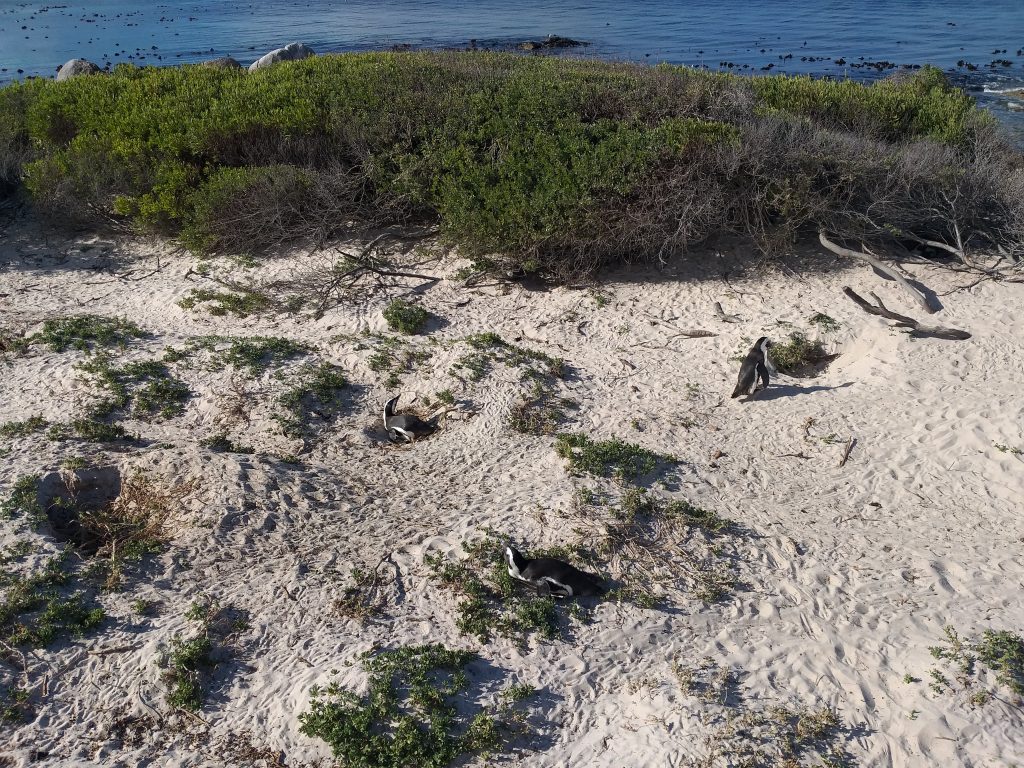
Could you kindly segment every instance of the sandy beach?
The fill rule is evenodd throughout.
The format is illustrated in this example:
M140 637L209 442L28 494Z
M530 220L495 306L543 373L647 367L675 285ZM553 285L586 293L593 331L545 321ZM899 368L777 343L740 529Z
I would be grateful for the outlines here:
M253 374L206 358L173 368L192 393L179 416L123 422L135 441L50 440L43 431L7 440L0 478L4 498L20 476L54 474L70 458L125 479L138 471L165 488L191 488L173 504L170 543L117 591L92 590L107 616L98 630L4 662L5 685L22 681L32 695L28 722L6 726L0 758L4 766L324 766L333 764L327 745L298 731L314 685L365 686L357 655L372 649L436 642L480 654L469 671L486 704L508 683L530 684L537 692L516 706L525 724L503 749L468 764L550 767L740 765L723 752L739 717L829 707L839 716L833 745L853 766L1011 766L1024 757L1021 701L981 665L968 683L928 648L943 645L945 626L974 641L987 629L1021 631L1024 612L1021 500L1024 496L1021 288L934 268L908 264L905 269L938 294L944 308L929 321L969 330L969 341L916 339L857 308L841 291L876 292L893 310L921 314L900 288L864 267L812 249L760 268L729 247L698 252L676 266L608 275L599 285L544 287L491 279L466 287L458 254L420 244L400 262L438 281L400 280L324 310L217 316L177 305L194 289L221 290L230 279L254 286L296 275L329 255L296 251L247 268L226 260L205 263L160 241L59 235L22 219L0 240L0 328L14 336L37 332L47 320L80 313L128 319L150 334L111 352L120 363L154 359L199 337L273 336L308 344L317 360L338 365L349 379L344 409L302 438L281 434L278 396L299 360ZM521 347L565 360L569 371L553 392L574 402L558 431L627 441L679 460L668 479L650 482L650 495L687 501L737 524L714 545L734 581L716 602L702 602L671 559L643 567L621 556L604 572L614 583L643 583L658 599L653 608L612 600L595 603L588 623L562 616L563 631L553 640L496 636L484 644L455 626L457 596L432 579L425 556L466 557L462 546L492 530L529 550L571 544L591 536L598 513L579 501L587 493L621 493L615 480L571 475L551 436L522 434L508 425L525 389L518 370L498 362L476 382L457 366L469 335L492 332ZM36 345L5 356L0 384L0 424L41 416L52 425L75 419L98 394L94 381L77 367L89 355ZM215 666L204 672L205 702L195 715L169 707L159 661L174 634L191 632L187 611L198 600L230 610L237 620L215 637ZM796 329L823 341L835 360L816 378L779 377L751 403L730 399L740 356L759 335L783 340ZM379 418L384 401L395 394L428 413L444 389L457 401L435 436L403 447L388 444ZM417 352L391 383L371 360L390 331L381 312L396 296L413 300L434 314L424 335L403 337L400 350ZM0 521L0 552L27 541L30 553L3 566L22 573L62 548L48 527ZM382 574L374 614L357 621L337 609L355 567ZM220 434L252 454L217 451L202 444ZM837 321L832 331L810 321L819 312ZM981 688L994 694L985 704L970 698ZM741 322L723 322L714 302ZM142 617L133 607L140 599L153 607Z

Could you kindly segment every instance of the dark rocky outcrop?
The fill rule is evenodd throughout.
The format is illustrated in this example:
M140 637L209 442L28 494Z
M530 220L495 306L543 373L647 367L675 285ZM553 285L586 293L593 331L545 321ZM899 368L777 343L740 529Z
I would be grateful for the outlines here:
M202 62L200 66L213 69L228 69L232 70L237 69L241 69L242 65L238 61L231 57L221 57L218 58Z
M550 35L541 41L525 41L518 46L524 50L558 49L576 47L589 45L588 42L573 39L556 35Z

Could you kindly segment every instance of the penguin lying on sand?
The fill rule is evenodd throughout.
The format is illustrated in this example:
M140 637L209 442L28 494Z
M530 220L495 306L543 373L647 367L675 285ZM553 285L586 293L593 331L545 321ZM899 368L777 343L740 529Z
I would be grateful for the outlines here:
M389 399L384 407L383 421L390 441L396 443L413 442L417 439L426 437L434 433L437 429L441 413L436 414L426 421L413 414L395 414L395 407L401 395Z
M733 399L743 395L754 395L758 390L769 387L769 374L775 374L776 370L770 360L768 350L774 344L766 337L760 337L748 353L742 363L738 377L737 384L731 396Z
M509 574L515 579L532 584L542 593L548 593L560 598L567 597L594 596L603 594L606 588L602 579L595 575L582 571L567 563L551 558L527 559L516 549L510 545L506 549L506 556Z

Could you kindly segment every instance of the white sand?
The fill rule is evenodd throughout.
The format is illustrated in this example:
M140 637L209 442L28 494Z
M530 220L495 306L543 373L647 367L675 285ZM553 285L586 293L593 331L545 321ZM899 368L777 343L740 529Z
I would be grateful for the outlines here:
M455 598L429 581L422 557L428 552L459 554L461 542L492 526L531 548L572 540L574 480L548 438L519 434L505 424L520 390L517 372L500 366L479 384L461 384L448 370L465 348L437 346L431 359L404 381L405 400L450 388L473 406L426 442L395 450L373 433L387 392L353 341L331 341L337 334L387 330L380 310L399 290L313 318L282 315L219 318L175 305L191 288L218 286L190 272L196 261L161 244L61 238L22 223L8 232L0 250L0 328L35 329L44 319L82 312L127 317L157 335L130 347L125 359L147 358L196 334L279 335L317 345L359 385L353 407L291 467L270 456L213 453L197 444L224 425L236 441L279 456L304 450L272 423L274 380L264 375L240 398L229 395L230 371L184 373L195 394L184 415L163 423L129 422L149 445L116 449L36 435L14 440L0 471L2 493L20 475L52 471L73 454L171 482L198 479L202 491L175 514L176 539L149 576L100 599L110 617L97 634L29 656L37 714L33 722L1 732L0 765L25 766L39 750L48 766L137 766L270 765L329 764L329 750L297 729L314 683L361 684L359 668L344 665L374 646L435 642L476 650L511 681L528 681L543 691L528 709L535 736L514 741L512 752L480 763L538 766L680 766L703 756L713 729L701 721L712 705L681 691L672 666L708 658L737 673L745 708L834 706L850 735L843 745L861 766L1007 766L1024 759L1022 705L1004 688L985 706L973 707L959 685L939 696L928 689L929 652L948 623L972 639L986 628L1024 631L1024 458L995 446L1024 447L1024 289L987 282L947 296L933 321L970 330L970 341L914 340L859 310L840 293L843 285L878 293L894 310L920 314L895 287L859 265L822 274L807 260L744 276L733 256L695 255L702 268L615 276L602 286L611 300L603 308L584 290L527 291L516 285L467 289L447 278L425 292L422 304L449 322L429 338L454 340L483 330L566 359L576 372L563 392L581 404L568 428L598 438L621 437L683 460L679 495L748 527L740 573L749 587L710 607L671 586L665 611L605 603L566 640L520 646L501 637L483 646L455 629ZM233 652L214 672L200 722L169 710L156 663L161 645L188 625L182 614L201 595L249 614L249 628L232 636ZM730 358L762 333L781 340L819 311L843 324L827 343L843 353L825 374L813 380L780 379L750 404L729 400L738 364ZM55 423L79 414L94 390L73 367L83 354L36 348L2 365L0 423L40 414ZM381 617L364 626L333 611L352 564L371 566L390 553L401 574ZM914 266L916 276L940 294L970 279ZM254 279L287 273L303 259L297 256L234 275ZM47 538L0 521L0 545ZM153 619L135 619L129 605L138 597L162 601ZM464 262L448 260L418 267L450 279ZM715 318L715 300L745 322L730 325ZM715 331L713 338L673 337L679 328ZM847 437L857 440L846 466L838 466ZM272 751L260 758L238 747L249 742ZM229 414L241 402L249 424Z

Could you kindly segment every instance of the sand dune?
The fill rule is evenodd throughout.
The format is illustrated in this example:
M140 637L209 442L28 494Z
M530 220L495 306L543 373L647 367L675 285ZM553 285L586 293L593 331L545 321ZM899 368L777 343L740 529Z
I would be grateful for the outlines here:
M461 404L436 436L410 447L392 448L379 432L379 409L391 391L351 334L388 331L380 310L400 290L327 311L321 319L283 314L219 317L175 305L193 288L217 287L196 273L196 261L159 243L45 236L25 222L12 228L0 249L0 328L30 332L48 318L83 312L128 318L154 334L127 347L125 359L148 358L199 335L279 335L319 347L322 358L342 366L353 383L351 406L320 437L303 441L283 436L274 421L273 373L250 378L195 366L181 373L194 394L183 415L161 422L126 422L145 441L116 448L37 435L12 440L0 472L4 493L20 475L52 472L70 455L173 482L197 480L199 490L174 513L175 543L127 590L98 597L110 617L99 632L32 654L38 704L32 722L8 727L0 763L93 766L330 765L330 750L297 730L312 686L334 680L357 687L365 681L354 659L369 648L430 642L477 650L488 666L480 673L493 696L498 676L533 684L541 693L527 708L531 733L480 764L539 766L678 766L698 764L720 737L721 712L832 706L839 712L844 748L856 764L878 766L1003 766L1024 757L1021 701L980 673L999 697L979 707L956 682L940 694L929 689L930 646L940 644L946 624L973 638L986 629L1023 630L1024 457L1008 449L1024 448L1021 287L987 282L945 296L935 322L968 329L970 341L914 340L861 311L840 292L844 284L914 314L898 289L857 264L824 273L810 255L757 271L741 271L742 253L704 253L683 268L613 274L594 292L561 287L538 292L503 283L468 289L452 277L463 263L452 256L418 268L446 278L422 293L422 304L447 323L413 343L433 353L402 380L403 403L451 389ZM521 644L500 636L484 646L455 628L455 598L429 579L425 553L462 557L461 544L493 527L532 549L565 543L578 523L573 493L591 480L571 478L550 437L520 434L507 425L522 388L517 371L500 366L478 383L452 375L465 336L486 331L568 361L572 371L558 391L578 404L566 429L603 439L617 437L678 458L677 486L663 490L740 523L746 533L735 542L742 588L709 606L666 578L661 609L605 602L561 640ZM200 596L245 613L248 624L231 636L199 716L186 716L167 707L157 662L162 644L188 626L183 613ZM84 354L35 348L2 364L0 423L41 415L53 423L72 418L96 391L74 367ZM765 394L746 404L729 399L738 366L733 358L761 334L783 339L794 328L819 336L840 357L813 380L780 376ZM394 579L381 614L363 625L334 610L353 565L372 567L385 556ZM735 686L724 706L681 689L677 664L732 671ZM213 273L257 282L298 270L306 256L296 253L251 270L216 262ZM49 537L0 521L0 549L27 537L46 552L58 547ZM967 279L915 265L915 276L942 295ZM222 430L257 454L213 453L198 442ZM133 616L130 604L139 598L161 602L151 618ZM808 320L819 311L839 321L839 331L825 334ZM716 319L714 301L744 321L734 325ZM690 328L713 331L709 339L679 336ZM839 465L849 437L857 440L844 467ZM239 752L243 741L267 751Z

